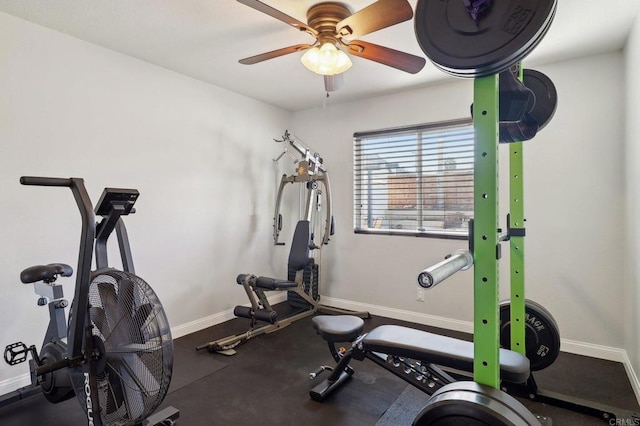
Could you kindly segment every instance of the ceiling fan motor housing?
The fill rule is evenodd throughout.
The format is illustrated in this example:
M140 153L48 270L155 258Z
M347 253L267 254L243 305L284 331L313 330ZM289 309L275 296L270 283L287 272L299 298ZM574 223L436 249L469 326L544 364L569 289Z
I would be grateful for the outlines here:
M324 2L312 6L307 12L307 21L308 25L319 33L318 40L320 44L327 42L336 43L338 37L336 26L339 22L351 15L352 13L348 6L342 3L334 2Z

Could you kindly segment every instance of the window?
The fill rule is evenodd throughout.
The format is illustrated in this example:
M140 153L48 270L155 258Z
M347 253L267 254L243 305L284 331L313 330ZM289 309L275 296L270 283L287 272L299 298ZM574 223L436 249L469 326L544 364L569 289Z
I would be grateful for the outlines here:
M372 233L459 238L467 238L469 220L473 215L473 171L474 157L473 124L470 119L460 120L387 130L354 133L354 232L359 233Z

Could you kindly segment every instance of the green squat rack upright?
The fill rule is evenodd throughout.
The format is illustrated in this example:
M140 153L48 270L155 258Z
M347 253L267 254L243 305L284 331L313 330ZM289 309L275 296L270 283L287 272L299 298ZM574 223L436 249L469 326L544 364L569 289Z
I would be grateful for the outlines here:
M509 144L509 166L510 212L507 222L507 227L510 238L510 282L511 286L510 297L510 322L511 326L510 347L515 351L525 354L525 303L524 236L524 182L523 145L522 141ZM520 65L518 74L519 80L523 78L522 68ZM552 107L555 111L555 101ZM510 228L512 220L514 227Z
M477 111L474 115L474 193L473 246L472 250L474 261L474 381L498 389L500 383L498 302L499 296L498 256L499 252L498 221L498 75L476 78L474 82L474 105Z

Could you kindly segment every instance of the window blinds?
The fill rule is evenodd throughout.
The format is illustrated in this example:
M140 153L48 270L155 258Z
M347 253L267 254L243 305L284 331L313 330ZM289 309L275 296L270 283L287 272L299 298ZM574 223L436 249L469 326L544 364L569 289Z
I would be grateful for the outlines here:
M358 233L408 234L422 236L467 237L468 221L473 216L473 127L471 119L455 121L381 131L356 133L354 137L354 230Z

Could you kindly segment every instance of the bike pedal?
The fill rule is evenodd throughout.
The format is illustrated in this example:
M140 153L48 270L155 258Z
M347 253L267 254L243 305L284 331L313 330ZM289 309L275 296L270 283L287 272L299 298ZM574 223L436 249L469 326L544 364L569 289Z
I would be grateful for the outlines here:
M27 355L30 349L22 342L18 342L6 346L4 353L4 359L7 364L11 365L15 365L23 362L27 360Z

